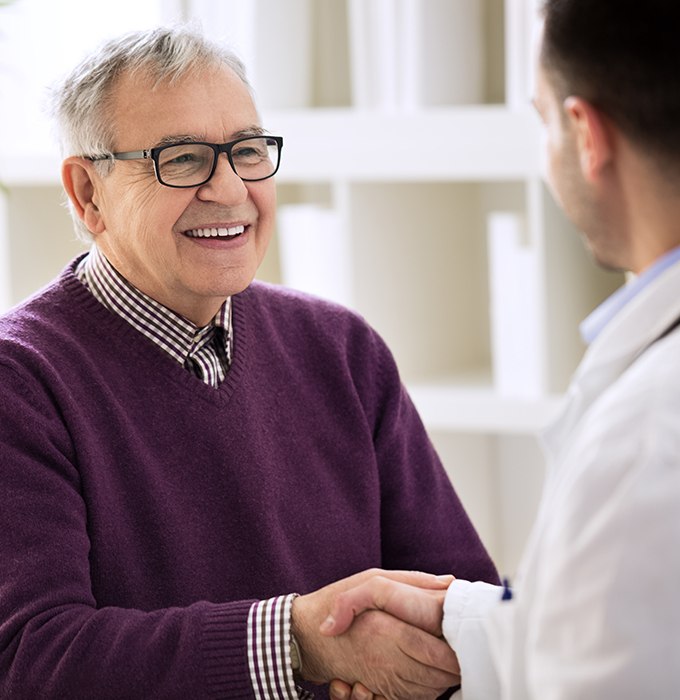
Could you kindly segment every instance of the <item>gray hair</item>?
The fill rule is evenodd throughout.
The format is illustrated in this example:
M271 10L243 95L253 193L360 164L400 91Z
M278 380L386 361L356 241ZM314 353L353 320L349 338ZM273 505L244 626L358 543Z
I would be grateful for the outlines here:
M53 87L50 101L51 113L54 118L63 155L93 156L110 154L114 146L115 126L111 117L111 104L117 83L121 76L143 73L154 81L154 85L174 82L192 73L224 66L230 68L244 83L252 93L242 61L229 49L207 40L198 30L187 25L179 25L129 33L106 43L80 63L61 83ZM91 240L91 234L71 209L78 235L86 240ZM110 172L113 165L113 160L96 161L99 173L104 176Z

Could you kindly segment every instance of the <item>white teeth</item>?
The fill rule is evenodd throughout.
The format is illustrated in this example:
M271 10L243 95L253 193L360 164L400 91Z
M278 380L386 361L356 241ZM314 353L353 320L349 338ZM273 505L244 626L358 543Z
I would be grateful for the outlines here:
M227 228L205 228L190 230L186 232L186 235L192 237L206 238L231 237L238 235L244 232L246 226L241 225Z

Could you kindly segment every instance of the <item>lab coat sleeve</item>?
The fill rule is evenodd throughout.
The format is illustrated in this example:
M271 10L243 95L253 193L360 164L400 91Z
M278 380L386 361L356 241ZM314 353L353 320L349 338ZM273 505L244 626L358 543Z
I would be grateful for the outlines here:
M489 612L500 604L502 588L482 582L472 582L458 579L453 581L447 593L444 608L443 633L448 643L456 653L461 668L462 688L462 700L493 700L500 696L498 677L492 659L486 627L486 621Z

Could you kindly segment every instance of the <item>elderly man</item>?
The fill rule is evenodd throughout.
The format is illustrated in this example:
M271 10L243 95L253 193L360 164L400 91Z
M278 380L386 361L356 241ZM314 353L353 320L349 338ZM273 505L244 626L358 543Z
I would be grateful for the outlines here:
M634 278L588 318L582 329L590 346L572 382L562 416L544 437L551 468L541 508L513 591L456 580L445 598L444 633L460 659L464 700L627 700L680 698L680 606L677 599L680 576L680 154L680 8L675 0L546 0L534 103L545 125L549 181L558 201L584 234L587 245L601 266L636 273ZM340 597L325 630L336 634L350 624L354 611L376 604L437 634L441 621L440 600L393 582L375 579Z
M90 252L72 262L52 284L0 320L0 562L0 696L7 698L297 698L301 682L362 681L393 697L433 698L457 682L455 657L444 642L382 613L370 617L340 644L317 632L332 594L376 576L373 567L420 570L494 581L496 572L445 475L383 342L359 317L343 308L252 281L272 237L275 212L275 176L283 139L264 132L238 59L187 31L177 28L130 35L109 44L77 68L56 93L56 111L65 150L63 180L76 222L95 241ZM401 573L396 578L435 589L443 584L433 576Z

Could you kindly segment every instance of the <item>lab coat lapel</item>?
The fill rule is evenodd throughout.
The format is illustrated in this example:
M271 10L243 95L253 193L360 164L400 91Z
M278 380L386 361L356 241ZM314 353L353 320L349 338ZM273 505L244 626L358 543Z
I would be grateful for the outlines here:
M559 463L559 455L562 449L570 443L572 434L590 407L634 362L680 315L680 263L677 263L662 274L643 290L613 319L588 349L574 376L566 396L562 412L556 420L542 435L542 441L550 466Z

